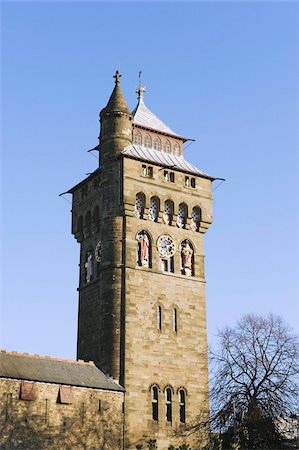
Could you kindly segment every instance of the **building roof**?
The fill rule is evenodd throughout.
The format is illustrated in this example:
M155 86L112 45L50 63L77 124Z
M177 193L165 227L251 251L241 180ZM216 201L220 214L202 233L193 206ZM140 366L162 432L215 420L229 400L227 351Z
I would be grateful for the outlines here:
M208 175L198 169L184 158L183 156L176 156L170 153L167 153L163 151L155 150L152 148L147 148L143 146L133 144L135 145L126 146L122 152L123 155L146 162L155 163L162 166L189 173L201 176L208 179L215 180L216 178Z
M102 116L112 112L122 112L131 115L130 111L120 86L120 79L121 75L117 70L115 76L114 74L115 82L115 86L107 104L103 109L100 114L102 118Z
M176 133L171 129L163 122L152 112L148 109L144 102L143 95L146 89L140 85L139 85L136 91L138 94L138 104L132 112L133 118L133 124L139 126L149 129L175 136L186 141L188 138L184 138Z
M106 375L91 362L67 360L36 355L23 354L15 352L7 352L1 349L0 354L0 378L9 378L58 384L62 384L88 388L93 388L116 391L124 391L125 389Z

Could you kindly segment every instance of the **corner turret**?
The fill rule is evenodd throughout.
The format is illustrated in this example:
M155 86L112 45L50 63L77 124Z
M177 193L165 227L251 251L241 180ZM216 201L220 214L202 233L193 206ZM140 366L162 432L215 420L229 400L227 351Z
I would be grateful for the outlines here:
M100 147L101 163L102 165L107 158L114 157L122 151L125 146L132 144L132 119L133 119L121 89L120 84L120 79L121 75L117 70L114 76L115 80L115 86L106 107L100 112L100 122L101 126L100 139Z

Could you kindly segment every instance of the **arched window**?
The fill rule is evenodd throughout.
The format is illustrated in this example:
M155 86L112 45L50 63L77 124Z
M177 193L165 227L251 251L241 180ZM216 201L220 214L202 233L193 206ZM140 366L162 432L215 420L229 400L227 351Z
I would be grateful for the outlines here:
M162 272L174 272L174 262L175 244L172 238L168 235L162 235L158 238L157 243L157 244L160 260L160 267Z
M165 397L166 415L166 419L168 422L172 422L172 392L171 388L166 388L165 393Z
M173 330L176 334L177 330L177 310L175 307L173 310Z
M152 197L151 200L149 212L148 216L149 220L156 222L157 222L159 213L159 205L160 203L158 197Z
M177 156L181 155L180 154L180 145L176 142L173 147L173 154Z
M179 417L180 423L185 423L186 421L186 394L184 390L185 389L179 389L178 395L179 399Z
M176 223L179 228L185 228L186 223L188 214L188 209L186 204L185 203L181 203L179 206L178 214Z
M84 237L89 237L91 232L91 213L92 212L88 211L85 216L84 227Z
M143 218L144 211L145 205L145 195L141 192L140 192L136 194L135 204L134 211L134 216L141 219Z
M151 393L152 409L152 420L157 421L158 421L158 398L159 390L157 386L153 386L151 389Z
M158 305L157 308L157 329L160 331L162 331L162 309L160 305Z
M149 134L146 134L144 138L144 146L148 148L151 148L152 146L152 140Z
M100 206L96 205L93 210L92 219L92 234L94 234L97 230L98 232L99 224L99 207Z
M141 231L137 233L136 237L137 243L137 264L140 266L147 268L151 268L151 239L149 233L145 230L141 230Z
M142 145L142 136L140 132L139 131L135 131L134 134L134 138L133 140L134 144L138 145Z
M164 139L163 145L163 149L166 153L170 153L171 149L171 144L169 140L167 138L165 141Z
M193 246L189 240L187 239L186 239L181 243L180 247L181 255L181 272L183 275L190 276L194 276L194 251Z
M75 236L78 241L80 242L82 240L83 236L83 217L81 216L79 216L77 226L77 231Z
M163 220L166 225L171 225L173 217L173 213L174 207L173 201L168 199L168 200L165 201L164 207Z
M193 231L198 231L200 226L201 214L201 210L199 206L195 206L192 210L192 214L191 219L190 226Z
M161 140L159 138L155 138L154 143L154 149L157 150L161 150Z

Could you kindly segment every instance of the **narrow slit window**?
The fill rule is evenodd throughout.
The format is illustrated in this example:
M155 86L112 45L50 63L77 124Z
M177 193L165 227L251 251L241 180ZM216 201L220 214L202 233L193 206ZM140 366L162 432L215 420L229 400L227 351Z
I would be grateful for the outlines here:
M196 188L196 179L195 178L191 178L191 186L192 188Z
M165 392L166 413L166 421L168 422L172 422L172 392L170 388L167 388Z
M160 332L162 329L162 310L161 306L158 306L157 309L157 328Z
M170 182L174 183L175 181L175 176L174 172L170 172Z
M179 392L179 417L180 423L185 423L186 421L186 406L185 395L185 391L182 389L180 389Z
M173 330L176 334L177 332L177 310L175 307L173 310Z
M158 421L158 389L155 385L151 390L152 398L152 420L157 421Z

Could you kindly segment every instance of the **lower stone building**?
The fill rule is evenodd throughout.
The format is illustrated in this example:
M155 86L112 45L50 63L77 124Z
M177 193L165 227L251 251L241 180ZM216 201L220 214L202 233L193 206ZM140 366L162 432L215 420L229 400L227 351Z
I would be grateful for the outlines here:
M0 356L0 449L59 449L63 450L72 449L88 449L114 450L123 449L123 418L124 388L108 377L91 362L65 360L18 353L1 351Z

